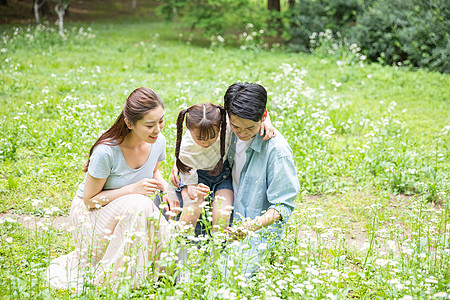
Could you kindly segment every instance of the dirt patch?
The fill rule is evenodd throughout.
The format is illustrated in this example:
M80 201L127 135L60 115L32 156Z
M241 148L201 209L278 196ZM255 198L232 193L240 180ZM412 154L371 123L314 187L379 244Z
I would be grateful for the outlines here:
M29 229L36 230L41 230L44 226L53 228L57 230L64 230L70 226L70 218L65 216L47 217L41 217L33 215L27 214L16 214L7 212L0 214L0 219L4 219L9 218L16 220L20 224Z

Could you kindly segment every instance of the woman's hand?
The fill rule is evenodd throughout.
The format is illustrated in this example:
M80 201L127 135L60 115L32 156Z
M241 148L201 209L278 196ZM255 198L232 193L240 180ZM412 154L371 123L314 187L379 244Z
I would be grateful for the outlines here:
M267 116L264 122L261 123L260 134L260 135L265 137L263 137L263 141L269 140L269 139L273 138L276 134L275 129L272 124L270 120L270 118L268 113L267 111Z
M172 184L176 187L178 187L180 186L180 182L178 176L179 175L178 168L177 169L176 164L174 164L174 165L171 172L170 180Z
M192 201L198 198L205 198L208 194L210 190L209 187L202 183L201 183L197 185L189 185L187 186L188 194Z
M132 187L133 193L147 195L147 196L155 194L157 191L161 191L164 190L164 186L162 182L158 180L154 179L145 178L132 185Z

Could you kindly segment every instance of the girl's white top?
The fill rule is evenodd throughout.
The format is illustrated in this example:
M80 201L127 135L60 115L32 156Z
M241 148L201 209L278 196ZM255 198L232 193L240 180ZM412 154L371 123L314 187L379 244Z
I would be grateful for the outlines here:
M189 130L188 129L183 137L181 142L179 159L186 165L192 168L190 172L185 174L180 172L180 176L182 184L191 185L198 184L198 179L197 170L212 171L220 159L221 158L220 151L220 132L218 138L214 144L207 148L204 148L195 143ZM225 141L225 153L223 159L226 160L226 156L231 142L231 129L227 125Z

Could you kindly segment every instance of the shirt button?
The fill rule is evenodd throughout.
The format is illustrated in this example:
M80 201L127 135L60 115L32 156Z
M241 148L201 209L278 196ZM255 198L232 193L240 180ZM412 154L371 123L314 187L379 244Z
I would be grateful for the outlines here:
M225 175L223 175L224 180L227 176Z
M229 156L230 160L232 157L233 156Z
M226 170L227 170L231 169L227 167Z

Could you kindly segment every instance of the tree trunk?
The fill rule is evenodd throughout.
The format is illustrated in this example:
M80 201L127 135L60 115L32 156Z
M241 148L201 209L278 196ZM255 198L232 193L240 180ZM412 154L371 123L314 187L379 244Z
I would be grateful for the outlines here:
M292 9L294 8L295 4L296 1L294 0L290 0L288 1L289 5L289 8Z
M274 10L279 12L281 11L280 0L268 0L268 10L273 11L274 11Z
M35 17L37 25L38 24L40 24L40 16L43 16L50 15L50 11L48 2L46 1L48 0L34 0L33 3L33 7L32 12Z
M132 0L132 8L135 12L136 8L136 0Z
M63 27L63 20L65 13L66 10L68 6L68 4L62 4L58 3L55 7L55 12L57 13L58 17L59 29L59 33L62 38L65 38Z
M280 1L281 0L268 0L267 5L268 3L268 9L270 12L274 12L272 15L273 20L272 25L269 20L269 27L275 28L278 38L281 34L281 21L279 17L279 14L281 10Z
M39 9L39 5L37 0L34 0L33 6L34 8L34 12L36 23L37 24L39 25L40 23Z
M8 4L7 0L0 0L0 5L7 6Z

